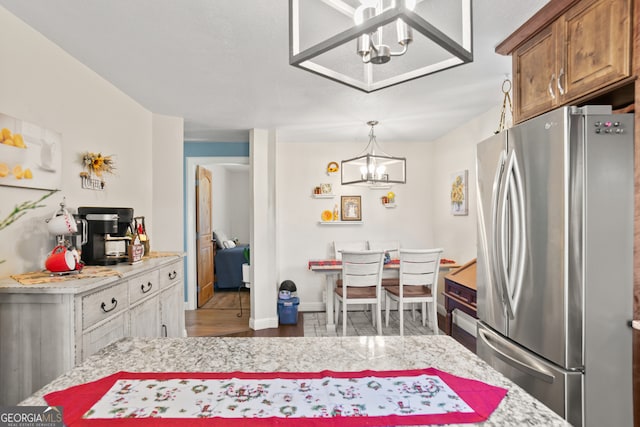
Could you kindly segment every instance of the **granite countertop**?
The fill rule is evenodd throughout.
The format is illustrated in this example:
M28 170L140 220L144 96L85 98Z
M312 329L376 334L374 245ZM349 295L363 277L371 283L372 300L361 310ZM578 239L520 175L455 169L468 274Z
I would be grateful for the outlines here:
M432 367L458 376L479 380L492 385L507 388L508 393L492 415L482 426L565 426L570 425L552 411L483 361L449 336L434 336L336 337L314 338L225 338L221 337L187 338L125 338L105 348L23 401L21 405L47 405L42 397L47 393L101 378L119 371L140 372L225 372L237 371L256 372L275 372L280 371L303 372L327 370L344 371L418 369Z
M109 269L115 271L118 275L102 277L86 278L73 278L64 281L48 283L23 285L10 277L0 278L0 293L26 293L49 294L74 294L86 292L114 282L114 281L135 276L153 268L160 267L164 265L169 264L184 256L184 254L171 252L172 253L155 253L155 257L145 258L140 262L132 265L128 263L122 263L106 266Z

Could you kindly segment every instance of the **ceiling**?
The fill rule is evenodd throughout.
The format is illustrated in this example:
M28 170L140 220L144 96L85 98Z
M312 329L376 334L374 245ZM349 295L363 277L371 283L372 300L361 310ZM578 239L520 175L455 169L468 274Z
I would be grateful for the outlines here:
M152 112L184 118L185 139L195 141L247 141L249 128L277 129L279 141L347 142L368 140L367 120L379 120L376 134L380 142L395 141L420 142L431 141L502 102L501 85L506 76L510 77L511 59L494 53L494 47L543 6L547 0L473 0L473 28L474 62L368 94L289 65L288 24L288 0L0 0L0 4Z

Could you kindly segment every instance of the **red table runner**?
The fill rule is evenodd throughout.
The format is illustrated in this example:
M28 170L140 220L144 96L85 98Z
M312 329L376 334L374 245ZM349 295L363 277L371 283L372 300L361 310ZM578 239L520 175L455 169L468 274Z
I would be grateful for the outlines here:
M319 427L413 425L481 422L488 418L506 394L507 390L474 380L458 377L429 367L421 370L394 371L263 373L165 373L149 372L141 373L119 372L99 380L47 394L44 398L50 406L62 406L65 425L69 427L90 426L198 426L205 425L244 426L250 418L252 426L315 426Z

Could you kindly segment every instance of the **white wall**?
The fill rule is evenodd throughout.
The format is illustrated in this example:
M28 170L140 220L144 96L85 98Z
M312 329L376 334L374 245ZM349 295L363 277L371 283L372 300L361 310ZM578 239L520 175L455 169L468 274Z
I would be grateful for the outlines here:
M160 172L151 165L161 159L171 162L165 184L173 178L175 154L168 155L164 148L177 138L177 122L170 126L173 138L159 138L160 152L154 157L152 148L154 116L132 99L1 7L0 8L0 27L5 38L0 45L0 54L3 64L0 81L0 112L35 123L62 134L62 190L44 202L45 206L29 213L17 222L0 232L0 259L7 260L0 265L0 277L18 273L42 269L47 254L53 248L54 240L47 234L44 219L50 217L65 196L69 209L74 210L79 206L125 206L134 208L135 215L145 215L149 229L154 230L153 178ZM116 169L115 174L106 176L106 187L104 191L82 189L79 174L83 169L78 157L87 150L114 156ZM15 205L25 201L38 199L45 191L0 186L0 218L8 215ZM162 197L171 196L166 200L157 199L159 210L175 196L180 197L174 202L181 205L182 191L172 187L170 193L163 192ZM176 227L181 230L180 218L176 218ZM176 237L169 231L172 240ZM170 210L167 215L175 214Z
M152 160L152 187L153 191L152 206L153 217L148 231L151 249L155 251L180 251L183 247L184 220L183 199L183 119L179 118L154 114L152 130L153 149Z
M475 190L476 170L475 166L476 148L477 143L492 135L497 128L500 115L500 109L496 107L438 139L433 143L434 153L434 195L437 200L449 200L449 193L451 189L451 174L464 169L468 169L468 208L469 214L465 216L455 216L451 214L450 203L439 203L434 205L434 237L447 248L445 256L452 258L459 262L464 263L476 258L476 197Z
M212 222L214 230L221 230L231 239L237 238L240 243L248 244L250 237L250 191L249 168L242 165L213 164L207 166L212 172L213 179L212 186L213 201L212 212Z
M365 187L340 185L340 174L328 176L325 168L329 162L352 157L364 149L361 143L334 143L326 144L301 142L297 143L278 143L277 148L277 203L278 283L286 279L293 280L297 286L301 312L323 310L324 275L309 271L307 265L309 259L319 259L333 257L333 241L368 240L399 240L402 247L413 248L444 246L444 242L435 239L432 213L435 205L446 202L448 198L438 201L433 198L434 183L432 170L434 164L432 144L424 143L384 143L382 148L390 154L407 157L407 184L395 185L392 189L396 194L396 208L390 209L383 206L380 199L388 190L371 190ZM362 195L362 225L320 225L321 213L324 209L333 210L335 203L340 206L340 195ZM316 199L312 197L313 188L322 183L331 183L335 199ZM449 249L445 247L445 257Z
M251 199L250 192L250 181L248 167L244 170L238 169L233 169L229 170L229 187L231 191L232 197L228 198L228 207L231 215L230 222L230 238L237 238L239 242L247 244L250 240L250 203Z
M435 203L433 212L434 238L446 248L445 257L453 259L460 263L465 263L476 258L477 207L475 189L476 172L475 161L477 143L492 135L497 128L500 116L500 108L496 107L481 115L440 138L433 143L434 155L433 182L435 199L445 203ZM451 187L451 174L464 169L468 169L468 216L454 216L451 212L449 200L449 194ZM441 277L438 298L441 314L444 310L444 300L442 294L443 282ZM458 322L460 317L470 319L463 313L454 311L454 321ZM476 334L472 323L468 321L468 332Z
M277 167L275 132L271 130L253 129L250 132L250 147L251 169L250 175L252 200L251 209L251 236L250 245L252 249L250 261L251 285L251 315L249 324L252 329L276 328L278 324L277 309L277 282L278 260L276 235L277 231L276 202L277 195L280 191L276 186L276 175Z

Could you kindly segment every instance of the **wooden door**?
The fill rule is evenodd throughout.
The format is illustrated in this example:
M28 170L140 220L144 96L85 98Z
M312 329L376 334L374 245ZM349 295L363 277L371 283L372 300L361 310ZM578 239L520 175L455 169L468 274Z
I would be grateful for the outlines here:
M211 171L199 166L197 168L196 193L196 224L197 246L197 306L200 307L206 303L213 295L213 270L214 266L213 249L213 239L211 221L211 202L212 176Z

